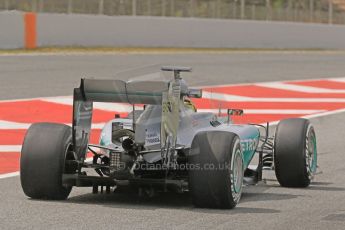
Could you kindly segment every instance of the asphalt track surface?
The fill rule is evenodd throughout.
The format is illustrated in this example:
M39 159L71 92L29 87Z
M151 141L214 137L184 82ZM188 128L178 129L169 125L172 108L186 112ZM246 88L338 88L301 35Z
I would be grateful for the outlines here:
M311 119L317 132L320 171L311 186L306 189L295 189L281 188L270 171L264 173L265 181L256 186L245 188L240 204L233 210L214 210L193 208L189 195L163 194L151 199L145 199L132 194L93 195L90 188L75 188L67 201L37 201L26 198L20 188L19 177L0 179L0 229L73 229L77 228L110 229L226 229L345 229L345 171L344 138L345 134L344 113L337 113ZM22 56L0 56L0 100L9 99L70 95L73 87L77 86L81 76L110 77L119 71L122 78L128 78L123 71L142 72L141 68L136 67L155 68L160 65L173 64L192 66L196 72L186 80L195 85L203 85L275 81L299 79L345 77L345 55L340 53L269 53L200 54L114 55Z
M241 83L314 78L337 77L344 77L345 52L304 52L300 51L292 52L269 52L235 52L231 54L204 54L200 53L194 54L138 54L128 55L124 54L116 55L107 54L69 55L45 55L33 56L29 55L23 56L0 56L0 99L7 99L50 96L70 95L73 87L78 86L81 77L107 78L114 77L126 79L135 74L157 71L163 65L176 65L191 66L194 70L192 75L184 77L191 85L217 85L233 83Z

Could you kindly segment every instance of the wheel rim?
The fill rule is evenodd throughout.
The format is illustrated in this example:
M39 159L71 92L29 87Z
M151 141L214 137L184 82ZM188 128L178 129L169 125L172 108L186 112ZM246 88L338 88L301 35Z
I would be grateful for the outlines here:
M243 180L243 160L241 155L241 151L238 147L234 152L233 154L231 168L231 175L230 173L231 181L231 190L233 198L235 202L238 202L241 196Z
M316 171L317 167L317 155L316 138L315 133L312 127L310 125L308 128L306 140L306 165L309 179L312 179L313 176Z

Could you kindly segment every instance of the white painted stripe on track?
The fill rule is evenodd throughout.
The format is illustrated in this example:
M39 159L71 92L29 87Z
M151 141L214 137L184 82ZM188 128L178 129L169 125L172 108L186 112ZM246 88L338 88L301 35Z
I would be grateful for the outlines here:
M227 101L248 101L254 98L250 97L240 96L230 94L218 93L217 93L210 91L203 91L202 94L202 98L207 98L213 100L223 100L225 97Z
M39 98L39 100L61 104L68 105L73 105L73 97L71 96L60 96L58 97L51 97Z
M282 90L295 91L295 92L312 93L345 93L345 90L333 89L322 88L307 86L296 85L290 84L286 84L282 82L270 82L268 83L258 83L254 85L258 86Z
M306 110L300 109L302 110L296 109L297 110L291 109L244 109L244 114L311 114L324 112L327 110ZM218 113L219 111L219 109L198 109L199 112L207 112ZM227 113L227 109L223 109L222 108L221 113Z
M2 151L3 152L21 152L21 150L22 146L20 145L0 145L0 155Z
M1 120L0 121L0 130L3 129L9 129L13 130L20 129L28 129L30 127L31 123L22 123L12 122ZM104 127L105 123L93 123L92 125L92 129L102 129ZM70 123L65 123L66 125L71 126L73 125Z
M120 103L110 103L98 102L94 102L93 104L93 108L107 111L118 112L128 112L132 111L132 107L130 104ZM73 106L73 98L69 96L65 96L67 97L63 97L49 98L51 97L45 98L41 98L40 100L47 102L51 102L60 104L69 105ZM135 106L136 109L139 110L143 109L143 108L139 106Z
M235 95L228 94L214 93L213 93L205 91L203 93L203 98L208 98L208 99L224 101L233 102L345 102L345 95L344 98L264 98L244 97L239 97Z
M107 111L118 112L131 112L133 107L129 104L119 103L111 103L95 102L94 105L94 109L98 109ZM137 106L135 106L135 109L138 110L143 110L143 107Z
M320 117L324 116L333 115L345 112L345 108L343 109L335 110L331 111L327 111L322 113L314 114L312 114L304 116L302 117L308 119Z
M0 120L0 129L28 129L31 124L27 123L23 123L13 122L8 121Z
M20 175L20 172L18 171L16 172L8 173L4 174L0 174L0 179L8 178L18 176Z
M300 82L309 81L330 80L335 81L345 82L345 77L337 77L335 78L316 78L292 80L271 81L263 82L244 83L222 84L224 85L210 85L194 86L191 87L195 88L201 88L199 89L206 88L215 88L221 87L240 86L249 86L262 83L276 83L287 82L292 83L296 82L296 83Z
M344 83L345 81L345 77L341 77L343 78L336 78L322 79L323 80L329 80L335 82L339 82Z
M107 123L93 123L91 127L93 129L102 129L105 125ZM72 126L72 124L69 124L69 126Z

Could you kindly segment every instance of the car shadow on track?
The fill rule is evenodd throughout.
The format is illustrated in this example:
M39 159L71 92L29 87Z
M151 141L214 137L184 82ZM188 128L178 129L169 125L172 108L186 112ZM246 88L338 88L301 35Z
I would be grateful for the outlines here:
M134 193L111 193L109 194L88 194L76 196L70 198L65 202L72 203L82 204L101 205L116 208L141 209L169 208L177 208L188 209L193 207L189 194L162 193L157 194L153 197L147 197L139 196Z
M312 186L314 185L311 186L305 189L312 190L327 191L331 191L335 192L340 191L345 191L345 188L343 187L332 187L316 186Z
M174 193L159 193L152 197L138 196L138 193L128 192L118 192L107 194L101 193L95 194L87 193L87 194L71 196L68 200L63 202L79 204L100 205L107 207L123 209L135 209L152 210L164 208L173 209L180 209L194 212L211 213L222 213L226 214L247 213L279 213L280 210L266 208L242 207L241 204L258 202L263 201L274 201L295 199L303 195L286 194L269 192L267 190L273 187L281 187L277 184L272 184L268 185L265 183L261 183L255 186L247 186L244 190L239 206L232 210L222 210L202 209L196 208L193 206L191 197L189 193L180 194ZM302 189L313 190L336 191L345 191L345 188L339 187L331 187L333 183L325 182L313 182L310 187ZM300 190L297 188L283 188L292 191Z
M299 195L286 194L272 193L256 193L252 192L250 193L244 193L242 194L241 203L251 202L262 201L269 201L286 200L294 199L301 196Z
M205 209L195 208L192 203L191 196L187 193L183 194L169 193L163 193L151 198L140 197L134 194L88 194L72 197L65 201L64 202L80 204L102 205L106 207L126 209L136 209L151 210L164 208L173 209L181 209L191 211L193 212L234 214L239 213L279 213L279 210L264 208L259 208L237 207L232 210L221 210Z
M261 213L266 214L279 213L279 210L266 208L242 207L240 205L234 209L230 210L222 210L206 209L194 208L191 197L189 193L180 194L174 193L160 193L151 198L139 196L133 193L112 193L110 194L87 194L74 196L63 202L79 204L100 205L107 207L123 209L135 209L152 210L164 208L171 209L180 209L194 212L227 214L248 213ZM252 193L244 193L240 203L258 200L276 200L291 199L295 198L294 196L269 193L270 194L263 195L259 193L256 194Z
M314 181L312 182L311 182L310 186L309 186L305 188L287 188L285 189L296 190L307 190L324 191L337 192L341 191L345 191L345 187L341 187L329 186L335 183L327 182ZM274 187L281 187L280 185L276 183L277 184L272 184L269 186ZM266 179L266 181L276 181L274 180Z
M323 191L321 190L328 191L345 191L345 188L343 187L339 187L329 186L335 183L330 182L314 181L312 181L310 185L311 186L309 186L305 188L288 188L291 189L305 189L314 190L318 190ZM281 187L278 182L274 179L265 179L266 182L271 183L270 186L273 187Z

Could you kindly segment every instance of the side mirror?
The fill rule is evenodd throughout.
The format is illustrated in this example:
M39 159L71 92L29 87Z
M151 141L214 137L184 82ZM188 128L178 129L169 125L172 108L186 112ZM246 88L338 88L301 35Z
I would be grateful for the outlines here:
M201 98L202 96L202 89L188 89L188 93L187 96L191 98Z
M228 116L234 116L232 115L239 116L243 115L243 110L241 109L228 109L227 112Z
M238 116L244 115L243 114L243 110L241 109L228 109L227 112L227 118L228 116L227 121L228 125L229 124L231 119L230 120L230 116L235 116L233 115Z

